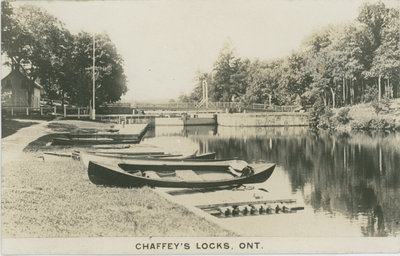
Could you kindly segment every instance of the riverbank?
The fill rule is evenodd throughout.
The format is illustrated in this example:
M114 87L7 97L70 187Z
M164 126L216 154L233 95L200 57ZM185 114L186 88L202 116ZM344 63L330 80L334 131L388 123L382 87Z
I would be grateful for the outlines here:
M400 99L394 99L389 102L387 107L376 113L376 111L371 103L366 103L358 104L353 106L334 109L332 111L333 115L331 119L334 120L333 128L337 131L342 132L348 132L352 130L400 130ZM344 114L345 111L348 114Z
M2 153L2 238L86 237L159 236L234 236L232 232L227 231L194 214L183 207L170 202L160 196L147 187L136 189L108 188L94 185L89 181L86 170L81 163L70 158L64 158L51 162L45 162L39 157L46 151L56 150L50 146L46 146L50 134L68 130L78 125L85 127L94 124L92 122L62 120L49 122L24 128L3 140ZM58 147L57 151L71 152L75 147Z

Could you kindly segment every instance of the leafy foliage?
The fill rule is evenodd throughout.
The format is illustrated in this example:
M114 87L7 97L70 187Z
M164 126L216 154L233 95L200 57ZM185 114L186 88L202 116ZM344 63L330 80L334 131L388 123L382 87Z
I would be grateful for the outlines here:
M2 53L5 53L9 60L6 64L10 65L12 69L23 69L32 82L38 79L44 88L47 97L53 99L61 99L63 103L67 98L70 103L81 105L88 105L91 98L92 81L91 77L92 55L92 35L82 32L77 35L72 35L58 19L37 6L25 5L14 9L8 1L2 1ZM96 54L97 90L96 103L110 102L117 101L127 90L122 58L117 52L116 48L107 35L96 35L97 47Z
M399 10L392 8L387 8L382 2L372 4L366 3L361 6L357 19L351 23L339 25L330 25L315 32L305 39L300 50L292 53L288 57L267 61L257 59L253 61L236 57L234 49L228 44L223 47L214 65L214 69L209 73L202 73L208 75L214 101L239 101L247 104L256 103L268 103L280 105L296 104L309 105L316 103L335 108L362 102L367 102L384 97L400 97L400 49ZM193 101L199 97L191 97Z
M352 119L349 116L349 114L350 108L346 107L346 108L341 109L338 113L336 117L336 121L340 124L345 124L350 123L348 122Z

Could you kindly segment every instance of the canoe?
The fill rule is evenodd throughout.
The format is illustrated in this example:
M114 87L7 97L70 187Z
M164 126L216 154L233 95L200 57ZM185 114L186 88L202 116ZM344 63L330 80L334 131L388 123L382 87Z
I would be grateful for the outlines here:
M53 138L53 145L75 145L80 144L78 145L93 144L135 144L140 143L141 139L125 139L105 138L73 138L59 137L55 137L57 138Z
M73 133L67 134L63 137L58 137L53 139L53 144L58 145L65 145L88 144L138 144L142 139L147 131L149 126L147 124L141 131L140 133L136 134L129 134L109 132L99 133Z
M198 155L194 154L188 155L175 154L171 154L160 152L159 153L149 152L147 154L144 152L137 152L136 154L132 153L128 155L120 154L112 154L92 152L80 152L80 158L84 166L88 167L89 161L106 162L106 163L115 162L121 163L122 162L130 164L135 164L140 163L144 164L153 163L168 163L179 161L199 161L210 160L211 158L207 159L207 157L215 157L215 153L209 153Z
M106 139L104 138L116 139L120 140L125 139L136 140L142 137L141 136L140 134L123 134L108 132L97 133L99 132L95 133L72 133L66 134L67 137L73 139L87 138Z
M130 159L131 157L135 159L140 158L147 158L156 157L163 158L186 159L205 159L203 160L211 159L215 159L216 153L214 152L205 153L201 154L197 154L197 150L195 153L187 155L180 154L166 153L165 153L161 151L152 151L144 152L146 151L140 152L141 151L131 152L115 152L95 151L86 151L86 153L92 154L94 155L107 157L114 158L123 158Z
M164 165L164 167L154 170L151 165L107 164L89 161L88 175L91 182L97 185L115 186L122 187L140 187L144 186L157 187L196 188L202 188L228 186L256 183L261 183L267 180L272 174L276 164L258 164L251 167L247 166L241 173L243 175L236 175L231 172L229 166L220 166L216 165L212 166L207 161L204 166L199 164L191 166L187 165L184 170L182 166L170 165ZM244 170L254 170L246 176Z
M91 147L98 149L126 149L132 147L129 145L94 145Z

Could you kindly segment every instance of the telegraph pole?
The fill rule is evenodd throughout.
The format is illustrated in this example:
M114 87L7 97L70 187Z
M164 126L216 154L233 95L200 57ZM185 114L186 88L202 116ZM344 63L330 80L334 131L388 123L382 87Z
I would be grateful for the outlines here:
M92 76L93 87L92 92L93 92L92 107L92 112L91 119L94 120L95 120L96 115L95 114L95 34L93 34L93 59Z

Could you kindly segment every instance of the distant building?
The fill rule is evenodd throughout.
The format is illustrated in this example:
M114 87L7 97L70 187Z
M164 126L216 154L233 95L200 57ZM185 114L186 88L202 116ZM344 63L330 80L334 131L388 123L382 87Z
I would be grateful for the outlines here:
M8 75L1 80L2 98L2 106L11 107L40 107L40 103L41 91L44 89L41 85L35 82L34 83L24 74L18 70L12 70Z

